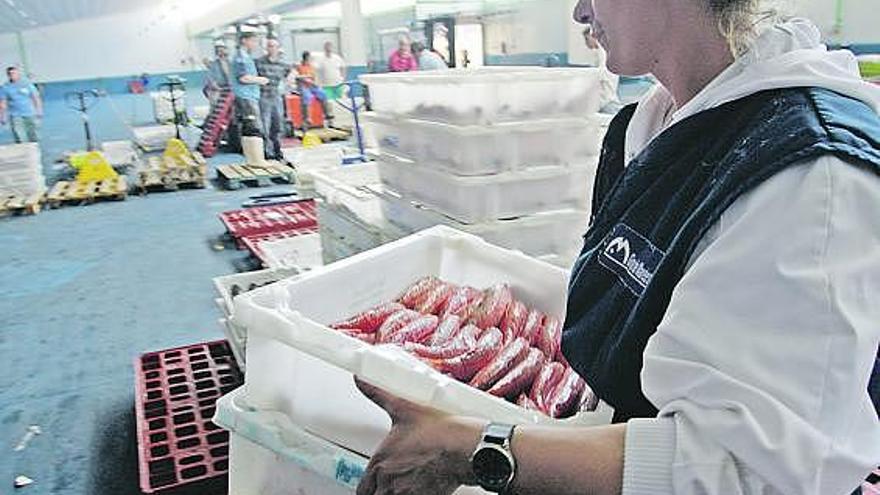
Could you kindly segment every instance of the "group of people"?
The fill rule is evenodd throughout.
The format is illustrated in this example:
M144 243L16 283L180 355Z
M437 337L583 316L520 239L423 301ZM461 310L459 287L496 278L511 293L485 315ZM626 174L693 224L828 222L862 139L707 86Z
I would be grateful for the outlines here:
M389 71L394 72L428 71L448 69L449 65L440 54L433 50L428 48L420 42L412 43L406 38L400 38L398 48L391 54L388 64Z
M210 62L205 92L212 104L216 104L221 91L225 89L231 90L235 97L235 112L241 138L263 138L265 155L269 159L282 160L281 139L284 131L285 111L284 96L292 89L300 95L304 131L312 127L309 109L315 100L320 102L327 122L333 122L333 112L329 102L341 98L344 94L344 85L347 75L347 66L343 58L334 51L333 42L325 42L323 55L315 61L309 51L304 52L299 63L295 65L285 61L279 39L270 36L266 39L264 57L254 58L260 44L260 39L256 33L242 33L239 39L239 46L231 61L225 43L218 43L215 48L216 59Z
M37 125L38 119L43 115L43 108L42 99L38 90L35 85L22 75L21 70L17 67L11 66L6 69L8 82L0 87L0 126L4 126L9 122L15 143L32 142L38 142Z

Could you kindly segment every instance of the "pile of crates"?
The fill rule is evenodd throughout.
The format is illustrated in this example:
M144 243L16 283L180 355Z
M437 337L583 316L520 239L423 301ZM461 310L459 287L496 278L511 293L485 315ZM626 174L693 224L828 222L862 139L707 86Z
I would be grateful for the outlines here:
M39 146L35 143L0 146L0 216L19 213L37 214L40 210L46 188L46 180L42 172L41 152Z
M300 269L306 269L321 263L320 257L310 255L303 259L301 265L292 266L277 248L276 244L297 240L302 242L303 249L314 251L311 245L321 243L318 239L318 220L315 201L311 199L282 204L248 208L223 212L219 216L227 231L226 235L233 241L238 249L247 250L263 267L292 267ZM292 249L297 249L295 243L288 246Z
M540 223L546 231L570 235L567 244L552 243L547 252L534 252L534 248L521 248L537 256L555 257L562 264L574 259L581 246L580 237L586 227L602 134L595 115L599 109L599 79L598 70L569 68L559 69L514 67L435 73L365 75L360 79L369 87L375 112L364 117L379 166L379 175L386 192L442 218L472 227L471 231L497 231L516 242L524 238L516 222ZM399 212L385 214L389 220L399 222ZM400 225L408 231L416 225Z

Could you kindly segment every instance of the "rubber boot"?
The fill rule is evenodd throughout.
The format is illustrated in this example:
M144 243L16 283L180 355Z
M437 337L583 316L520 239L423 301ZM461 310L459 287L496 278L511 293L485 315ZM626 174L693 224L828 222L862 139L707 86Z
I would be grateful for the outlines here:
M245 157L246 164L251 166L260 167L266 166L264 142L263 137L243 136L241 139L243 153Z

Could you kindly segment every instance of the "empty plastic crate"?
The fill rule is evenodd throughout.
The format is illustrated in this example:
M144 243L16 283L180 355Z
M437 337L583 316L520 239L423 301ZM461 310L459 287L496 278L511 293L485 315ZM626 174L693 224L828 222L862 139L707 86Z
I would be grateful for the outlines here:
M427 207L415 204L395 194L387 192L380 196L387 218L404 230L412 233L438 225L445 225L478 236L486 241L504 248L522 251L528 255L537 257L566 254L578 251L583 247L583 236L587 229L590 215L586 210L567 210L549 211L513 219L482 222L473 224L463 224Z
M452 175L428 166L383 153L378 158L380 175L383 183L406 199L424 204L463 223L474 223L520 217L542 212L564 209L586 210L589 206L589 200L598 159L594 157L591 162L571 167L543 167L488 176L463 177Z
M537 120L549 118L571 117L582 118L599 111L599 69L585 68L490 67L473 70L462 70L361 75L360 81L369 87L373 111L419 119L465 125Z
M293 230L286 230L242 237L241 241L245 248L267 268L283 268L274 263L277 259L273 259L266 254L265 246L276 241L293 238L318 234L318 228L316 226ZM288 268L298 268L292 266Z
M214 300L224 316L219 322L228 340L234 356L240 368L244 370L246 365L245 356L247 340L247 329L238 323L235 317L234 306L233 302L235 297L256 289L296 275L300 273L300 269L268 269L264 270L228 275L213 279L214 286L220 297Z
M434 167L442 167L457 175L468 176L493 174L523 169L527 166L566 166L582 164L592 156L598 155L601 141L598 121L584 118L571 118L500 124L488 126L461 126L420 120L400 118L371 113L365 116L365 121L371 129L370 135L379 150Z
M323 201L326 205L350 211L353 215L367 223L378 225L385 221L380 204L376 199L376 194L369 188L380 183L378 167L375 163L366 163L341 167L336 169L317 172L313 174L315 192Z
M226 341L217 341L144 354L135 360L135 404L137 424L140 487L143 492L169 494L182 487L193 488L200 487L207 491L225 486L228 467L228 433L212 422L217 399L241 385L243 378Z
M516 296L530 306L561 318L564 314L568 281L568 272L519 253L488 244L476 237L440 226L236 298L236 316L248 329L248 372L246 380L248 404L254 408L278 412L310 433L364 455L372 455L390 428L388 416L355 388L352 373L403 398L454 414L470 415L515 424L538 423L559 426L609 423L612 413L604 404L595 412L581 414L569 420L558 421L517 406L445 376L393 346L372 346L329 329L326 325L397 297L401 291L420 278L430 274L453 283L484 287L503 282L510 283Z

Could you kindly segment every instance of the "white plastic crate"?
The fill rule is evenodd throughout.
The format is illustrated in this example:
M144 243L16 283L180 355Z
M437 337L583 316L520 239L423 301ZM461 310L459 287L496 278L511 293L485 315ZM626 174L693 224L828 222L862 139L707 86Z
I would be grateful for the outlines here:
M598 122L583 118L540 120L530 122L508 123L486 126L462 126L411 119L403 119L371 113L364 116L365 121L371 129L370 134L378 150L416 161L444 168L457 175L470 176L494 174L522 169L528 166L567 166L581 164L599 153L600 139Z
M223 314L223 318L219 322L231 346L237 362L242 369L246 367L245 352L247 341L247 328L240 324L235 318L233 302L235 298L233 287L238 286L241 290L240 295L249 291L252 284L263 285L292 277L300 273L299 269L270 269L217 277L213 279L214 286L220 297L214 301Z
M326 205L341 208L349 211L355 216L370 224L379 225L385 220L374 190L367 189L380 183L378 168L374 162L365 164L349 165L334 169L317 171L312 174L315 192L323 201Z
M157 126L144 126L132 128L132 132L135 138L134 140L137 145L146 150L155 150L164 149L168 141L175 137L176 133L174 125L159 125Z
M438 225L445 225L477 236L493 244L509 249L519 250L528 255L537 257L569 253L582 247L589 220L589 212L585 210L566 210L550 211L513 219L484 222L473 224L462 224L427 207L413 203L391 192L385 192L381 197L386 216L393 222L408 232L415 232Z
M312 174L319 171L334 170L342 167L345 150L344 145L332 143L309 148L300 147L281 149L285 160L293 164L297 173L297 183L300 188L307 190L314 188L314 183Z
M599 111L599 70L590 68L488 67L472 70L462 70L362 75L359 80L369 88L373 109L379 112L426 120L464 125L522 121L550 118L569 117L581 118Z
M108 162L113 166L132 165L137 161L138 156L133 143L127 140L110 141L101 143L101 150Z
M599 158L594 158L588 163L573 167L544 167L488 176L466 177L455 176L434 168L387 154L381 154L378 159L380 175L384 185L406 198L429 206L463 223L474 223L525 216L547 211L566 209L586 210L589 206L589 198Z
M320 234L308 234L265 242L261 244L267 266L271 268L285 268L306 271L322 265Z
M284 415L276 412L256 410L249 406L243 390L239 389L218 400L214 422L230 431L229 493L237 495L353 495L366 470L368 458L340 447L310 433L295 425ZM486 493L476 488L461 488L455 495L476 495Z
M612 410L603 404L597 412L581 414L569 420L558 421L519 407L441 374L394 346L371 346L330 329L326 325L397 297L402 290L423 276L433 275L453 283L484 287L503 282L510 283L516 296L530 306L561 318L565 312L568 272L514 251L506 250L459 231L445 227L437 227L235 299L236 316L248 329L246 388L250 405L259 409L278 411L311 433L364 455L372 455L389 430L390 422L384 412L359 393L353 382L352 373L405 399L449 412L520 424L533 423L560 425L605 424L611 420Z

